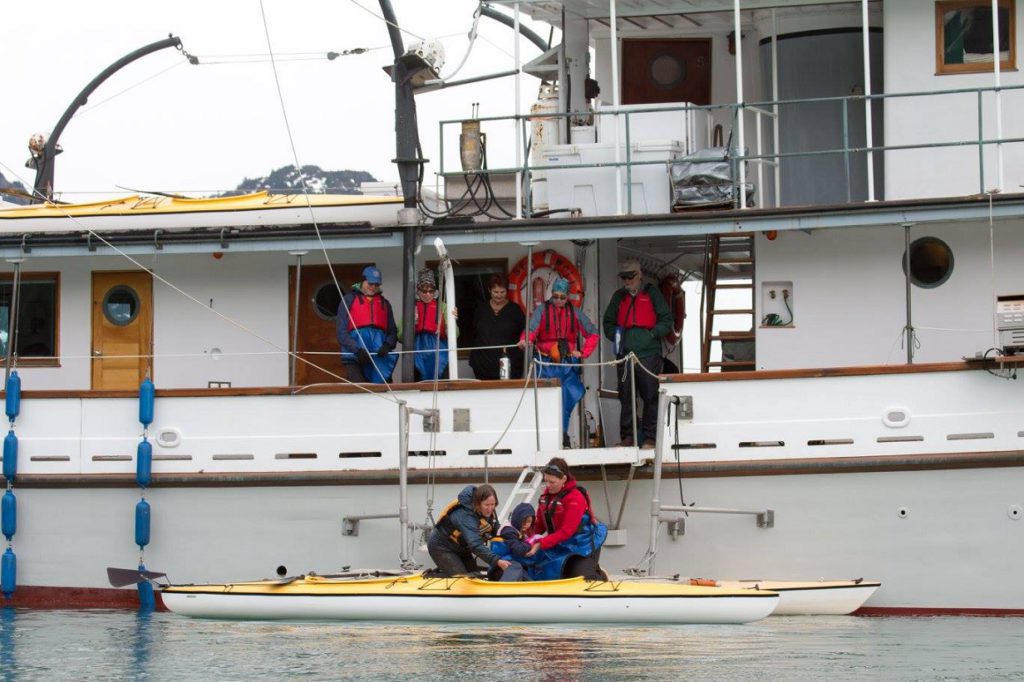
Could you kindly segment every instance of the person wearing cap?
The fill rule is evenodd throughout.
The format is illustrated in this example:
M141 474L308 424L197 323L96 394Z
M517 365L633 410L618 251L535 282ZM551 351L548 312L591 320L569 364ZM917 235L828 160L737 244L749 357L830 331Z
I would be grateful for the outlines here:
M534 542L527 556L537 560L530 568L530 577L536 580L548 580L561 578L582 577L588 580L605 580L599 564L601 547L607 536L607 527L596 519L588 492L574 478L567 463L563 458L555 457L550 460L542 471L545 489L540 498L534 528L537 533L547 533Z
M540 555L535 554L531 557L527 557L532 548L532 542L536 540L533 530L536 514L532 504L524 502L518 504L512 511L508 522L500 527L498 533L490 542L491 549L495 554L512 562L511 566L504 570L497 568L489 572L488 579L508 582L530 580L526 566L540 559Z
M634 446L633 410L636 399L643 402L643 411L636 435L644 448L654 447L656 436L658 381L656 377L662 370L662 339L672 328L673 321L669 307L657 287L643 283L643 273L639 262L630 258L620 264L618 276L624 285L612 295L603 317L604 336L615 344L615 355L620 360L632 352L643 367L638 372L631 361L618 364L618 392L620 404L620 446ZM635 380L636 396L632 387Z
M438 301L436 280L432 270L425 268L419 271L417 277L417 297L414 308L415 330L415 376L417 381L432 380L447 377L448 354L447 345L446 307Z
M563 445L569 446L568 432L570 417L585 393L585 388L578 373L578 367L582 359L590 357L600 340L598 329L584 313L568 301L570 284L567 280L558 276L553 283L551 297L542 305L535 308L518 345L522 349L527 342L535 344L542 363L539 367L538 378L556 378L560 380L562 389L563 424ZM581 336L583 340L582 348L579 342Z
M391 353L397 345L398 332L391 304L381 294L382 278L381 271L373 265L364 268L362 281L344 296L338 310L337 319L337 337L340 343L342 360L345 365L347 380L354 382L387 383L390 379L397 361L397 356Z

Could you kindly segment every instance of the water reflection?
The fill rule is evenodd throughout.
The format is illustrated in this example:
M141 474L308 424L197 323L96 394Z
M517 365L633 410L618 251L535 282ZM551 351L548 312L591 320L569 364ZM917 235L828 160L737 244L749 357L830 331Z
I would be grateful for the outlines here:
M954 679L1001 680L1021 679L1018 648L1020 619L954 619L778 618L747 626L668 626L646 627L527 625L337 624L195 621L164 613L140 614L128 611L17 611L0 608L0 667L6 680L275 680L297 678L312 680L520 680L709 679L746 680L848 680L870 678L893 680L931 680Z

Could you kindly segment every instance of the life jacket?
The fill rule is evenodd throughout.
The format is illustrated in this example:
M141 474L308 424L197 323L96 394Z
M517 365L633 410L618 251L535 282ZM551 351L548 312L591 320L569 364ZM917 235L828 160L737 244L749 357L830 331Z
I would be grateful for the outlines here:
M415 330L416 334L425 332L431 334L437 334L438 318L438 302L436 298L428 302L423 302L417 298L415 305ZM445 322L443 315L440 322L441 330L441 337L446 337Z
M574 535L586 526L596 524L589 495L585 488L578 484L573 488L564 488L554 495L550 495L546 492L542 494L539 505L545 507L544 519L546 524L545 527L549 533L554 529L554 516L555 506L565 497L574 490L579 490L585 499L587 506L586 510L581 518L580 524L574 531Z
M449 518L451 513L463 504L457 498L445 506L441 511L434 525L448 536L452 542L468 549L468 545L462 538L462 533ZM482 540L486 543L492 541L497 534L499 526L497 516L493 514L489 517L479 517L479 532Z
M348 332L365 327L375 327L387 332L388 322L388 306L381 295L367 296L358 291L349 305L349 315Z
M571 348L575 348L580 325L574 306L568 302L561 308L556 307L551 301L546 301L544 306L535 339L538 344L551 344L563 339L567 341Z
M645 284L635 296L626 291L620 301L616 321L617 326L626 329L633 327L648 329L653 329L657 322L657 316L650 292L650 284Z

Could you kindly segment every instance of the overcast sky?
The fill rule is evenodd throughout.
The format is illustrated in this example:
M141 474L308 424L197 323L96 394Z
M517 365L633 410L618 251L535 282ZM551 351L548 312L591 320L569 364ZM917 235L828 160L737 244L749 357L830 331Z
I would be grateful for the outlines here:
M127 53L173 33L182 39L184 49L200 58L201 66L192 66L173 48L143 57L104 82L66 128L59 141L65 151L57 160L55 187L67 200L82 201L117 192L117 185L141 189L206 193L232 188L245 177L263 175L294 160L275 82L259 0L173 0L78 2L70 0L37 0L5 4L0 29L3 105L0 116L0 171L12 181L10 167L30 186L35 172L25 168L28 138L35 132L49 132L76 94L104 68ZM392 60L386 25L350 0L263 0L271 43L278 60L278 74L299 162L329 169L367 170L379 179L394 180L393 86L380 68ZM472 102L481 102L481 116L512 114L514 106L514 79L503 79L417 96L424 155L437 162L438 120L469 117ZM445 76L457 65L466 49L476 0L391 0L403 28L425 38L441 38L447 53ZM483 17L473 54L457 79L513 68L512 30ZM499 150L500 130L492 125L491 167L512 160L512 143ZM538 81L522 76L523 113L536 96ZM356 48L380 48L328 61L321 55ZM523 62L540 53L534 45L521 40ZM357 0L365 7L379 14L378 0ZM547 39L548 26L535 24L534 29ZM406 34L406 47L417 39Z

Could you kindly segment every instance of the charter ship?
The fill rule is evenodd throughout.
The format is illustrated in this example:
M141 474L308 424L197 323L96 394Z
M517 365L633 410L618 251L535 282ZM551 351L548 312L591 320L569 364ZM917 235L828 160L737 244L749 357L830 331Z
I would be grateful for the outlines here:
M0 250L5 258L1 320L23 391L10 429L19 442L8 483L18 514L4 521L18 573L6 583L14 605L131 605L136 592L106 588L105 567L139 560L181 583L272 575L280 564L300 570L426 562L419 543L434 514L468 482L494 482L504 502L532 495L531 469L557 453L574 466L611 531L601 559L609 569L651 574L795 580L866 577L882 583L861 614L1024 614L1024 593L1008 568L1024 560L1024 402L1014 353L1024 344L1024 264L1021 121L1009 115L1022 99L1015 0L840 2L789 0L525 0L482 4L475 20L507 22L518 87L539 92L532 110L419 125L445 145L435 182L404 169L399 183L366 187L363 198L268 194L220 199L138 196L89 205L40 204L0 210ZM470 310L489 274L512 271L514 296L526 309L543 300L555 274L571 276L576 306L600 320L624 258L640 261L646 281L665 290L677 319L664 355L679 371L661 374L657 447L622 446L615 375L617 358L608 339L584 367L585 396L563 444L560 387L542 379L472 380L464 350L474 345L470 315L462 315L450 380L416 383L401 366L388 387L346 384L334 333L339 296L370 263L386 274L385 293L398 312L410 306L409 273L450 263L451 296L461 311ZM396 52L392 72L412 96L449 97L437 49L428 44ZM152 447L152 481L141 491L136 477L141 439ZM139 387L148 376L156 387L151 424L141 425ZM521 26L525 17L554 27L552 43ZM400 512L399 464L408 460L409 496ZM139 496L147 500L145 538L137 537ZM439 237L452 260L433 251Z

